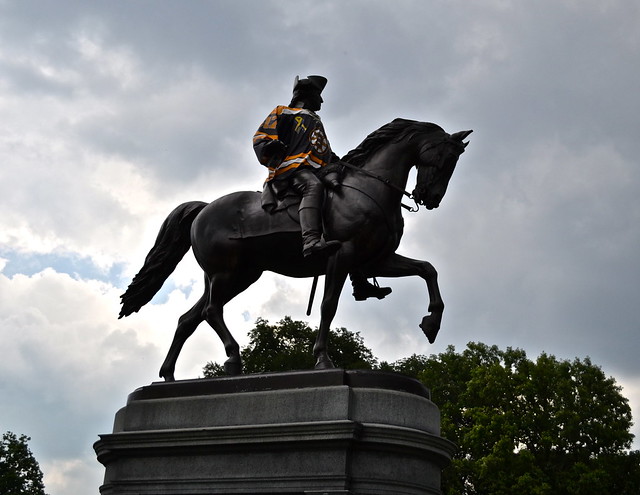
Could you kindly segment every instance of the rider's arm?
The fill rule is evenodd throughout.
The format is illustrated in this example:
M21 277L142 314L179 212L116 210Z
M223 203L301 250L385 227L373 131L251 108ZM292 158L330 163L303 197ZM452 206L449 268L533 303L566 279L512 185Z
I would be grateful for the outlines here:
M268 165L271 159L277 154L281 154L284 144L280 145L274 144L276 142L280 143L277 130L278 119L283 107L278 106L271 112L260 126L254 135L253 140L253 148L260 163L264 165ZM285 145L284 150L287 150Z

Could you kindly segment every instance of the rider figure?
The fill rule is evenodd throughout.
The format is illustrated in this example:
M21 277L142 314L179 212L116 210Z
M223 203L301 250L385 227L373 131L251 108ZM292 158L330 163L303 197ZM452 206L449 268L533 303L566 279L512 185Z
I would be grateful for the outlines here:
M322 224L321 209L324 196L324 185L315 172L333 162L339 162L339 158L332 152L321 121L316 112L320 110L323 101L321 93L328 81L323 76L312 75L304 79L295 78L292 99L289 106L277 106L264 121L255 134L253 140L253 147L259 161L269 169L267 181L278 192L291 188L302 196L299 208L300 223L302 232L304 256L319 255L329 256L340 248L341 244L338 240L325 241L322 236ZM391 292L390 288L379 287L368 283L364 276L352 273L351 278L354 289L354 297L360 301L372 296L381 299ZM338 187L337 179L330 175L326 178L332 187Z
M305 257L316 254L328 255L338 250L340 246L340 241L325 241L321 236L322 230L321 208L324 196L324 186L314 171L329 164L335 156L332 153L319 117L315 112L320 109L322 101L321 92L328 81L322 76L310 76L306 79L295 79L293 97L289 106L278 106L267 117L254 136L253 145L259 161L269 169L268 181L276 181L276 189L291 188L302 196L299 210L303 241L303 253Z

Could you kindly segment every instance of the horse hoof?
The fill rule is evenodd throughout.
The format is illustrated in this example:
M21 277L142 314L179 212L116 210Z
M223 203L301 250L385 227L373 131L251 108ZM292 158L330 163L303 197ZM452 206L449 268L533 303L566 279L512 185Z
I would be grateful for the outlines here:
M433 344L440 328L439 319L438 320L432 315L428 315L423 318L422 322L419 326L422 330L428 339L429 343Z
M160 373L160 378L162 378L166 381L164 382L174 382L175 380L175 378L173 374L168 374L170 373L164 374Z
M224 363L224 368L227 375L233 376L240 375L242 371L242 362L240 361L231 361L229 360Z
M315 365L315 369L317 370L330 369L334 369L335 367L333 363L330 358L326 357L322 358L318 358L318 359Z

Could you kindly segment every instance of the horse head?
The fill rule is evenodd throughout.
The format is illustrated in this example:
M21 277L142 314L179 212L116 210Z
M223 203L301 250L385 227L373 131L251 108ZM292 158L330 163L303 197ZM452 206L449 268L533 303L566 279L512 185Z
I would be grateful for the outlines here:
M419 150L417 164L417 180L416 187L412 193L417 204L421 204L430 210L438 207L446 192L451 177L454 171L459 157L464 151L469 142L463 141L473 130L466 130L449 135L440 141L424 143Z

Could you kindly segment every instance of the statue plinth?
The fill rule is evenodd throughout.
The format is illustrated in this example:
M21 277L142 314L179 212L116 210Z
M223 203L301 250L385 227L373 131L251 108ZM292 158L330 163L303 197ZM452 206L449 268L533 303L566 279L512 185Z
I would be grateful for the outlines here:
M154 383L130 393L126 406L116 413L113 433L101 435L94 447L99 460L106 468L104 483L100 489L101 495L140 494L259 494L263 493L328 495L347 494L439 494L441 469L448 463L455 448L452 443L440 437L439 410L430 400L430 392L417 381L394 373L337 370L261 374L219 378Z

